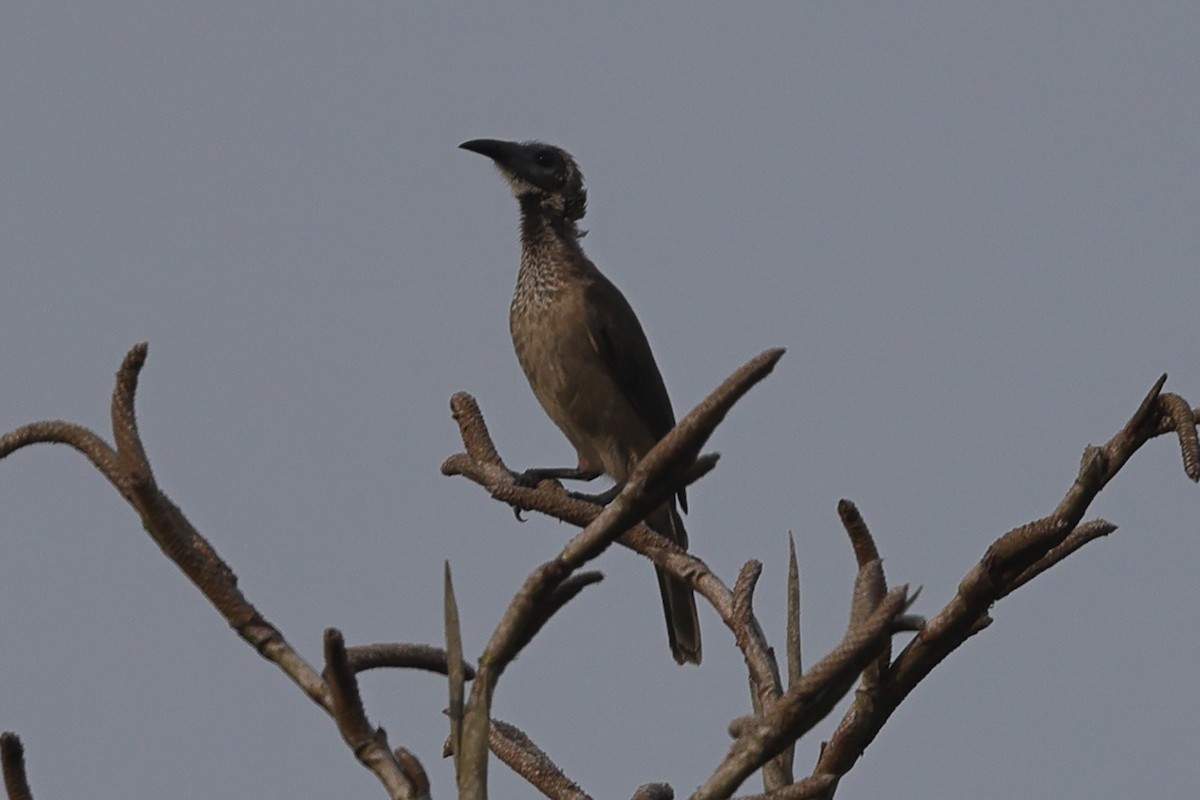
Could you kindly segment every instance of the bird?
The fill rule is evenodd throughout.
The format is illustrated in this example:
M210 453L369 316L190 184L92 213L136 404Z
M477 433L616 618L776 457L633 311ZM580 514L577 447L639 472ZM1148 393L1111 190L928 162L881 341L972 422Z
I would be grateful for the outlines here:
M674 409L641 323L624 295L586 256L579 241L584 235L577 224L586 214L587 194L581 170L568 151L542 142L477 139L461 143L460 148L489 158L507 182L520 207L521 261L508 319L516 356L540 405L577 451L578 467L527 470L522 476L529 484L545 478L591 480L605 474L616 482L612 490L597 499L610 500L625 482L639 460L675 425ZM677 664L700 664L702 656L701 637L695 597L690 585L656 567L671 652ZM647 526L686 550L689 540L678 509L687 510L686 493L681 491L646 517Z

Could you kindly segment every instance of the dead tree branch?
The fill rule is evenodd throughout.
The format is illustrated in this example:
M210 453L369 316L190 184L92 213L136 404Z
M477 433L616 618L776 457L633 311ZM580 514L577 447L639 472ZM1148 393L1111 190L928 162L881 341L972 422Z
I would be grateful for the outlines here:
M399 665L445 672L445 655L434 648L404 645L383 645L346 650L335 630L327 634L327 674L336 674L337 680L333 687L291 647L280 631L262 616L239 589L236 574L158 486L138 430L134 404L139 376L148 352L144 342L131 349L117 373L111 408L114 447L85 427L61 421L38 422L21 427L0 437L0 459L31 444L64 443L87 457L137 511L147 532L167 557L185 573L235 631L263 657L273 663L313 701L335 719L360 760L375 772L393 798L420 798L419 784L411 779L419 765L409 753L404 760L387 751L385 738L375 743L360 727L352 727L356 690L352 675L359 669Z
M1114 531L1116 527L1102 519L1080 524L1091 502L1140 447L1151 439L1171 431L1177 434L1186 476L1200 483L1200 448L1196 430L1200 409L1193 409L1177 395L1161 394L1166 375L1156 382L1125 426L1101 447L1087 447L1076 480L1051 515L1014 529L997 539L959 585L956 596L925 625L872 686L865 685L821 753L812 776L831 775L840 776L848 772L898 706L923 678L952 651L991 622L988 612L993 604L1091 541ZM825 796L832 796L836 782Z
M639 523L662 502L712 469L716 456L699 456L700 449L735 402L768 373L782 355L782 350L766 352L736 372L657 443L637 465L616 497L604 507L568 497L590 518L581 533L570 540L557 557L535 569L506 610L484 650L464 713L461 735L461 752L456 750L460 796L474 800L485 799L490 710L496 683L505 669L555 611L584 586L599 580L599 575L574 574L576 570L597 557L635 524L666 545L666 541ZM442 470L451 475L470 454L495 460L476 469L464 464L463 469L482 476L492 476L516 485L515 476L504 468L480 414L470 414L475 402L464 395L456 395L456 416L469 455L451 458ZM677 553L686 555L679 547L671 546Z
M522 486L498 455L477 404L468 394L456 394L450 402L466 451L445 460L443 474L463 475L517 510L536 511L583 528L555 557L532 572L504 611L475 669L464 661L449 568L446 573L446 648L398 643L347 647L337 629L326 630L323 674L308 664L240 591L236 575L157 485L138 429L133 402L148 348L143 343L132 348L118 372L112 402L113 445L84 427L56 420L26 425L0 437L0 459L33 443L63 443L83 454L126 498L159 548L182 570L242 638L276 666L332 718L355 757L378 777L390 798L427 800L431 794L427 773L414 755L403 747L391 749L384 730L369 723L358 689L357 672L383 667L421 669L447 674L450 685L450 751L455 755L459 797L486 800L489 749L548 798L588 798L519 728L489 717L498 678L543 626L578 593L602 577L584 569L616 540L695 588L716 610L745 658L755 712L731 725L734 744L693 798L729 798L750 775L762 768L767 800L828 797L912 689L947 655L990 623L990 607L1088 543L1117 529L1105 520L1082 521L1093 499L1149 439L1174 431L1187 477L1200 483L1199 412L1177 395L1162 393L1166 375L1155 384L1127 424L1102 446L1086 448L1077 476L1052 514L1001 535L962 580L953 599L928 621L906 612L920 592L887 585L878 548L856 506L843 500L837 509L858 563L850 617L842 643L801 672L799 575L793 545L789 558L786 691L775 656L754 613L754 593L762 568L758 560L745 563L732 590L702 562L639 522L666 498L714 469L717 455L699 455L709 436L736 402L772 370L784 351L768 350L739 369L689 414L642 460L614 500L605 507L571 495L551 480L534 487ZM830 712L862 676L853 702L824 747L811 776L794 781L790 747ZM21 742L13 733L0 735L0 755L8 798L30 798ZM674 793L666 784L645 784L634 798L670 798ZM914 629L918 634L892 659L891 636Z

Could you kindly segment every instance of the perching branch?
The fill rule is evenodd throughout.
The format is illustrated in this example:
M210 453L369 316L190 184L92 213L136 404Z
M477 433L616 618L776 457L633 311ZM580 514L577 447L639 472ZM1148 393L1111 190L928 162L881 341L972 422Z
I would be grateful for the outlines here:
M1088 543L1117 529L1105 520L1082 521L1093 499L1148 440L1175 431L1186 476L1200 483L1200 412L1176 395L1162 393L1165 376L1156 383L1127 424L1102 447L1087 447L1074 482L1051 514L1001 535L963 579L951 601L928 621L906 612L919 593L887 585L878 549L855 505L843 500L837 509L859 563L850 618L842 644L801 672L798 569L792 547L788 580L787 687L754 611L754 592L763 567L753 559L745 564L732 591L701 561L640 523L646 513L714 468L718 457L699 453L705 442L736 401L773 369L783 350L767 351L743 366L688 415L642 460L614 500L605 507L569 494L549 480L535 487L522 486L500 458L474 399L456 394L451 403L466 450L443 463L444 474L462 474L517 510L537 511L584 528L555 557L532 572L501 617L475 669L465 662L457 630L457 611L447 569L447 648L396 643L347 648L336 628L325 632L325 672L319 675L241 593L233 572L157 485L135 420L134 401L147 346L132 348L118 373L112 403L113 446L86 428L61 421L35 422L0 437L0 459L30 444L61 443L81 452L127 499L158 546L186 574L244 640L275 665L333 719L354 755L379 777L390 798L430 799L429 778L416 756L402 747L391 750L383 729L370 725L357 687L357 672L383 667L422 669L450 675L451 745L458 768L460 797L485 800L488 749L549 798L584 800L588 797L517 727L490 718L491 699L500 675L544 625L581 590L601 579L583 568L617 540L687 583L714 607L743 655L750 679L754 713L733 723L734 744L693 798L727 798L757 769L763 771L766 800L832 797L840 780L913 688L947 655L990 623L989 608ZM791 746L830 712L857 681L856 698L824 747L811 775L796 782L792 777ZM8 798L31 798L20 740L8 732L0 737L0 754ZM666 784L645 784L634 798L670 798L674 793ZM890 637L910 630L918 633L893 660Z
M766 352L735 373L655 445L636 466L616 497L604 507L573 498L568 508L590 518L581 533L569 541L557 557L535 569L502 616L481 657L464 714L460 741L456 746L460 796L472 800L486 799L486 777L490 711L496 683L505 669L555 611L584 586L599 580L598 574L582 580L573 573L602 553L635 524L663 543L667 541L639 523L652 510L715 466L715 456L699 457L700 449L737 399L769 373L782 354L782 350ZM446 474L462 473L508 483L510 488L519 488L515 476L504 468L481 417L473 400L460 393L452 403L468 454L453 457L442 467ZM470 463L479 458L491 459L491 463ZM525 491L542 492L541 487Z
M511 656L501 645L516 635L514 626L536 605L537 597L564 579L570 572L600 554L615 539L686 582L709 601L734 633L736 642L744 654L755 690L767 708L782 693L778 666L755 618L735 615L733 594L702 562L639 522L642 517L682 486L686 486L715 466L717 456L697 456L703 444L738 399L771 372L784 350L767 350L740 368L686 416L643 458L613 502L603 507L568 494L554 482L544 481L537 487L522 486L500 458L475 399L464 393L455 394L450 404L467 452L448 458L441 468L446 475L462 475L486 488L493 497L520 510L538 512L585 528L557 557L530 576L496 631L512 631L489 641L488 649L502 656L501 668ZM483 698L486 684L477 678L471 694ZM486 652L480 663L481 670L488 659Z

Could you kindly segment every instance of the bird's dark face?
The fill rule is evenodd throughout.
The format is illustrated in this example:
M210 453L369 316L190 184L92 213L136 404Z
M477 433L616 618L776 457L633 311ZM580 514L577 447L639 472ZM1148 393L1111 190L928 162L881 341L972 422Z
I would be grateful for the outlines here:
M518 199L534 195L541 205L562 214L572 221L584 217L586 209L586 193L581 172L570 154L559 148L539 142L512 142L484 139L465 141L459 148L488 156L508 182L513 193Z

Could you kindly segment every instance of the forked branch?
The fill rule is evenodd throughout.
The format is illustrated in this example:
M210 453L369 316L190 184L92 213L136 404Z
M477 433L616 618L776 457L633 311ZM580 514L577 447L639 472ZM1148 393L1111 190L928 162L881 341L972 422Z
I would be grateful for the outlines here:
M336 630L327 634L327 671L337 679L329 683L292 648L280 631L263 617L239 589L235 573L171 500L158 487L136 424L135 401L138 379L148 352L143 342L130 350L117 374L111 409L114 447L86 428L59 420L29 424L0 437L0 459L33 443L63 443L83 454L112 483L138 513L147 532L163 551L190 579L232 627L246 641L265 658L278 666L308 697L334 718L356 754L383 782L390 797L419 799L428 794L428 782L415 757L403 750L388 751L382 731L367 731L353 676L357 671L385 666L418 668L446 672L445 653L428 646L392 644L345 649ZM5 746L6 779L22 772L19 741L14 737ZM21 796L9 784L9 797Z
M1019 527L999 537L963 579L954 598L926 624L873 685L865 684L821 753L812 777L846 774L899 705L925 676L956 648L991 622L988 612L991 606L1089 542L1115 531L1117 527L1103 520L1080 522L1094 498L1147 440L1174 431L1180 446L1185 473L1193 482L1200 481L1200 446L1196 432L1200 409L1193 409L1179 396L1162 393L1165 375L1156 382L1125 426L1102 447L1087 447L1076 479L1051 515ZM824 796L831 797L837 786L834 781Z

